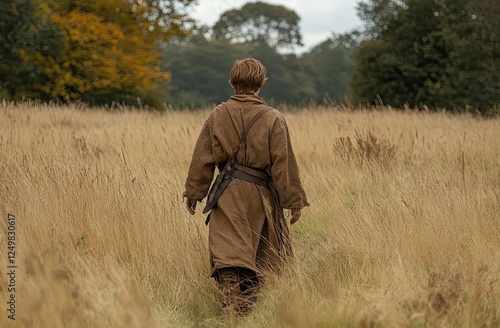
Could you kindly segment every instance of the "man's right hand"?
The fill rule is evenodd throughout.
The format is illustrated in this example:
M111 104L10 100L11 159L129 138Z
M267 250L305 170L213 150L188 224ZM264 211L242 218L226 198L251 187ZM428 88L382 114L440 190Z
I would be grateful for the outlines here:
M292 218L291 216L290 224L292 225L298 221L301 215L301 209L292 209L291 214Z
M193 200L188 198L186 198L186 207L190 214L193 215L194 215L196 210L197 200Z

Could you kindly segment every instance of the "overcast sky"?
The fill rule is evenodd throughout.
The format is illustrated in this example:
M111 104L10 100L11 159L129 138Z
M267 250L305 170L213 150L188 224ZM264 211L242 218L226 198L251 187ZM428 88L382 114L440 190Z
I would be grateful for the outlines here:
M357 0L266 0L267 3L283 5L295 11L301 17L300 28L303 38L303 42L305 46L297 51L301 52L327 39L333 32L338 33L346 32L363 25L356 13ZM199 0L197 6L195 6L191 16L202 23L212 26L218 19L223 12L230 9L240 8L245 4L249 2L255 2L248 0Z

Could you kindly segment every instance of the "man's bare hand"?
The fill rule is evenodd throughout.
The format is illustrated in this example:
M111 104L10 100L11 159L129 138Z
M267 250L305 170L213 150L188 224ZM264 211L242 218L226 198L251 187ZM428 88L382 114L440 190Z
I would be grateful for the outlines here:
M190 214L193 215L195 214L196 210L197 200L193 200L188 198L186 198L186 207Z
M292 218L291 216L290 224L292 225L298 221L301 215L301 209L292 209L291 214Z

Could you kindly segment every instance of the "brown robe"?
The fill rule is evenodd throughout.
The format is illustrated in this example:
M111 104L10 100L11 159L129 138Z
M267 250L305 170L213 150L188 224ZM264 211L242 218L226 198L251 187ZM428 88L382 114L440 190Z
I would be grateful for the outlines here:
M278 251L279 238L276 223L275 205L270 189L242 180L234 179L221 196L216 207L210 211L209 238L209 245L212 268L216 270L227 267L240 267L250 269L256 272L273 266L280 262ZM262 98L254 95L246 95L239 94L233 96L212 110L201 131L195 147L186 183L186 198L202 200L207 194L214 176L215 165L226 161L230 158L240 141L246 126L259 111L269 107ZM300 179L298 166L292 147L286 121L278 110L272 109L259 118L250 130L246 140L246 149L242 147L237 156L237 163L265 171L272 177L284 209L302 208L308 204Z

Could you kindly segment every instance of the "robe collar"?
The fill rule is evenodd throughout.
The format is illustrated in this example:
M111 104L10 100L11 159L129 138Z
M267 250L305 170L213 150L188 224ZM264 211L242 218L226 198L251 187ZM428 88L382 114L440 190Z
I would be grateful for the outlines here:
M264 100L264 99L260 97L255 95L243 94L233 94L229 99L239 102L243 103L244 102L250 102L256 104L261 104L268 105Z

